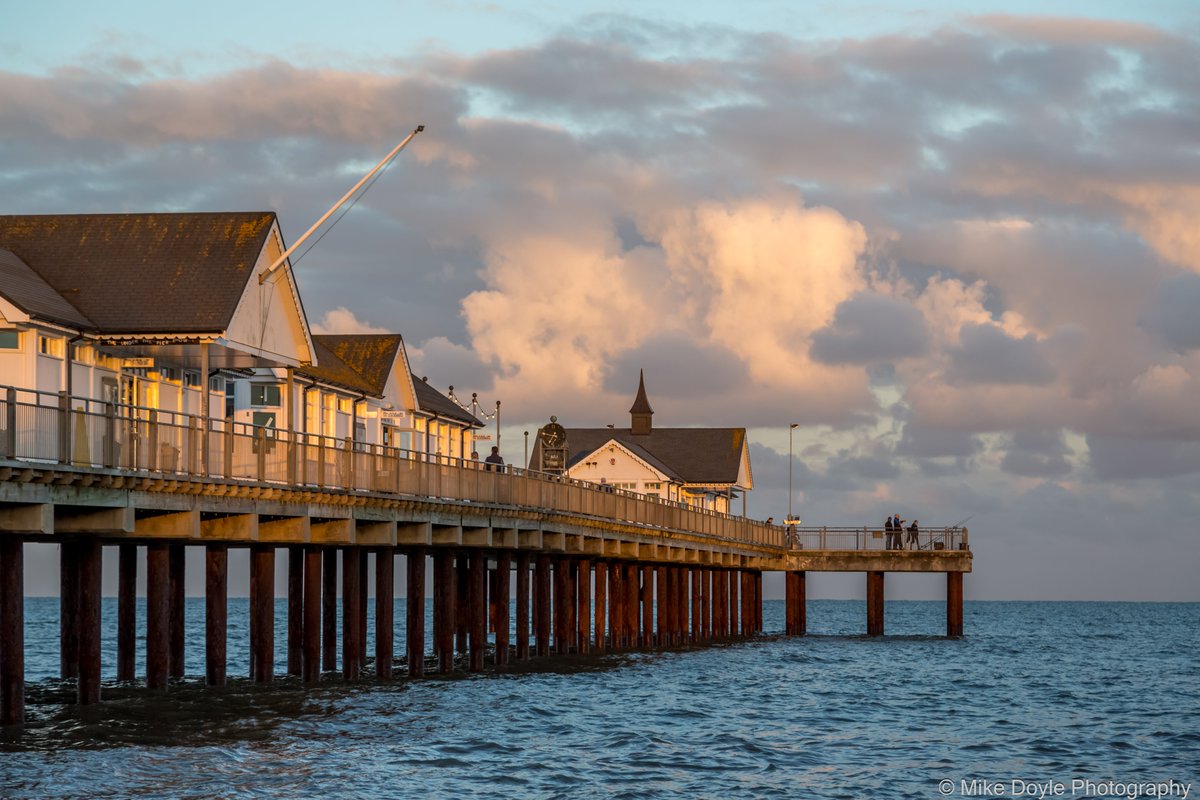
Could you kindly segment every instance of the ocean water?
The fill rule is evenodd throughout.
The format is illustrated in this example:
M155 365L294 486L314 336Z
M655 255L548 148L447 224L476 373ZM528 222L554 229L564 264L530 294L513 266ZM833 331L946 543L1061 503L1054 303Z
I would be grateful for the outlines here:
M942 603L888 601L885 638L866 638L863 601L809 601L807 637L783 638L783 603L767 601L764 636L733 644L623 655L547 658L501 672L407 681L344 683L332 675L315 689L281 677L267 687L245 681L248 644L245 600L230 602L229 643L231 685L222 691L203 688L203 601L189 600L187 669L192 676L163 694L106 682L102 704L83 710L73 704L73 688L57 681L57 600L27 599L27 725L0 733L0 797L289 797L437 798L466 797L926 798L950 796L1156 797L1146 785L1175 781L1171 797L1200 796L1200 604L967 602L964 639L946 640ZM105 607L104 674L115 673L115 601ZM283 670L286 607L279 603L276 652Z

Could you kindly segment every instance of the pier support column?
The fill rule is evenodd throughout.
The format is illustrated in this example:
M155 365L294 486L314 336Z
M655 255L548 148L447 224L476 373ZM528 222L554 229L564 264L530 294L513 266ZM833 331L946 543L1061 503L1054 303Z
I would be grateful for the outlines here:
M800 636L806 634L806 573L802 571L785 573L785 634L791 636Z
M676 632L675 639L677 644L681 646L688 644L689 638L689 618L690 614L689 601L688 567L678 566L675 570L676 590L677 594L676 621Z
M426 559L423 551L415 550L408 553L406 557L407 579L406 616L406 658L409 678L424 676L425 630L425 583Z
M880 636L884 634L884 571L872 571L867 573L867 636Z
M691 590L691 637L693 642L698 643L702 641L702 611L701 568L690 568Z
M251 677L255 683L268 683L272 681L274 670L274 592L275 548L270 545L252 545L251 550L250 593Z
M518 661L527 660L530 655L530 571L531 557L529 553L519 552L516 557L516 620L515 633L516 639L515 656Z
M963 573L959 572L946 572L947 580L946 617L947 621L947 637L957 638L963 636Z
M333 671L337 669L337 593L338 549L330 547L323 550L322 555L321 602L322 614L322 659L321 663L323 671Z
M60 567L60 677L64 680L77 679L79 672L79 655L80 553L82 543L74 540L65 540L59 546Z
M550 555L542 553L537 556L534 573L533 604L535 652L538 657L549 655L550 649L551 614L551 594Z
M455 649L458 654L466 655L468 651L468 638L469 618L471 606L469 597L470 587L469 569L470 561L466 551L457 552L455 571Z
M164 689L167 685L169 662L169 553L168 544L152 543L147 546L146 651L146 683L148 689Z
M644 648L654 647L654 567L650 565L643 565L640 569L641 584L640 589L641 617L641 634L639 640L639 645Z
M437 656L439 673L444 674L452 673L454 662L455 610L455 568L453 551L435 550L433 555L434 585L434 648Z
M638 647L641 637L639 628L641 619L639 603L640 594L639 581L640 569L636 563L630 562L626 567L626 585L627 593L626 622L628 629L628 641L630 649Z
M132 681L135 677L136 649L136 590L137 568L137 546L133 544L121 544L119 548L118 563L117 657L117 681Z
M368 632L367 623L367 614L369 598L368 590L369 586L368 550L361 548L356 548L359 553L358 557L359 575L358 584L359 596L357 606L357 612L358 630L356 639L358 647L358 665L360 675L366 661Z
M287 675L301 676L303 669L304 629L305 617L304 596L305 548L301 546L291 546L287 548L288 560L287 609Z
M342 557L342 646L343 676L346 681L357 679L360 675L362 646L359 640L361 630L360 619L361 587L360 589L362 551L360 547L352 546L343 548Z
M376 678L383 680L391 679L393 670L394 634L394 553L389 546L376 551L376 599L375 622L375 656Z
M485 552L476 549L471 551L467 557L468 564L467 611L465 615L469 631L469 650L468 669L472 672L483 671L487 640L488 603L487 598L487 566Z
M497 554L497 566L495 572L495 590L496 608L494 620L495 628L495 664L500 665L509 664L510 648L510 603L511 567L512 556L510 552L504 551Z
M205 606L206 610L205 629L206 683L210 686L224 686L226 682L226 660L228 547L223 544L209 544L205 550ZM148 612L149 616L149 595L148 591Z
M316 683L321 677L321 622L322 600L322 553L320 548L309 546L301 548L303 554L302 573L302 624L301 675L304 683Z
M710 609L709 598L709 570L705 568L699 568L695 571L698 573L699 597L700 637L700 641L706 642L710 636L711 619L709 613Z
M670 635L668 625L668 608L667 569L665 565L660 564L655 566L655 642L658 647L664 647L670 644Z
M594 618L594 649L599 653L605 652L607 645L607 601L608 567L607 562L597 561L594 568L594 589L595 595Z
M78 701L82 706L99 702L101 693L101 594L102 548L99 539L92 538L79 544L79 645Z
M624 616L623 609L625 599L624 584L624 565L620 562L612 562L608 571L609 591L608 626L610 633L611 648L615 651L625 648Z
M740 632L739 619L739 607L740 603L739 590L739 584L740 570L730 570L726 572L728 612L728 629L730 638L737 638Z
M185 546L181 544L170 544L168 562L169 574L169 652L168 675L174 678L182 678L185 673L184 663L185 643L185 585L186 555Z
M0 537L0 726L15 725L24 723L24 640L23 571L23 542L14 536L8 535Z
M563 559L565 571L566 592L564 606L565 616L566 652L571 653L577 652L578 622L578 562L574 559Z
M578 562L576 570L577 610L576 616L577 620L576 641L577 652L584 654L590 652L591 636L591 564L589 560L583 559Z

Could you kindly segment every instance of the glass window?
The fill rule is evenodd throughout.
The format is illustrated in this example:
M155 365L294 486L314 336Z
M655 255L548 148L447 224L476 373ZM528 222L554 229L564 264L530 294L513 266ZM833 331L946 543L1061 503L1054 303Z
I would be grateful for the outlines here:
M13 329L0 330L0 349L20 349L20 331Z
M251 386L251 406L270 406L277 407L281 405L281 392L279 384L273 384L253 383Z
M352 398L340 397L338 399L338 410L342 413L348 414L352 413L353 405Z
M200 386L200 373L192 371L184 371L184 385L191 388L195 388Z
M211 392L223 393L225 390L225 380L223 376L214 376L210 378L209 385Z
M276 416L275 412L265 412L253 411L252 423L254 426L265 427L274 429L276 424Z
M39 343L39 352L44 355L60 358L63 356L65 350L63 340L43 335L39 335L38 339Z

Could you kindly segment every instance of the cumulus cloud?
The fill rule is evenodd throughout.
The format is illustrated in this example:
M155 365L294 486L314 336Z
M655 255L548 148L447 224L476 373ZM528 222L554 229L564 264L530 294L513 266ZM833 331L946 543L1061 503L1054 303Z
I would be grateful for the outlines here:
M996 325L968 325L960 332L960 345L951 351L951 361L947 376L950 381L957 383L1043 385L1055 378L1054 370L1039 350L1036 338L1032 333L1017 339L1008 336Z
M368 322L359 319L353 311L345 307L338 307L325 312L318 322L310 324L311 331L315 334L376 334L393 332L385 328L373 325Z
M929 337L922 314L908 302L876 294L859 294L840 304L837 308L832 324L813 333L811 355L820 362L830 364L867 364L880 361L891 361L923 355L929 346Z

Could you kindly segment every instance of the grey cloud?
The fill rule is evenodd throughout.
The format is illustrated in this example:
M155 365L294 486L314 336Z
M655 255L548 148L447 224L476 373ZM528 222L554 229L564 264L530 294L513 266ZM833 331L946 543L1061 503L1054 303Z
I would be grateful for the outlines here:
M1142 326L1157 336L1171 349L1181 352L1200 348L1200 274L1185 273L1169 278L1163 282L1151 305L1140 319Z
M1001 465L1001 469L1009 473L1025 477L1044 478L1059 477L1070 473L1073 467L1067 457L1072 454L1066 445L1061 431L1016 431L1009 439Z
M1103 480L1127 480L1161 478L1200 472L1200 441L1190 440L1160 440L1129 437L1096 435L1087 437L1090 463L1097 476Z
M616 394L626 393L632 398L637 386L637 374L644 369L652 406L655 397L686 400L703 398L729 393L736 394L747 382L746 367L737 356L719 345L698 342L683 333L667 332L643 343L637 348L623 352L614 358L608 368L604 383L605 389Z
M1054 379L1056 372L1040 351L1033 333L1019 340L1008 336L994 325L965 325L960 333L961 346L951 351L951 365L946 376L952 383L969 384L1006 384L1045 385Z
M922 459L945 458L967 459L982 451L982 445L977 436L965 431L937 427L912 421L905 424L902 435L895 451L897 455Z
M930 339L923 316L908 302L873 293L860 293L838 305L832 324L812 334L811 356L816 360L828 364L867 364L883 361L891 361L923 355L928 350Z

